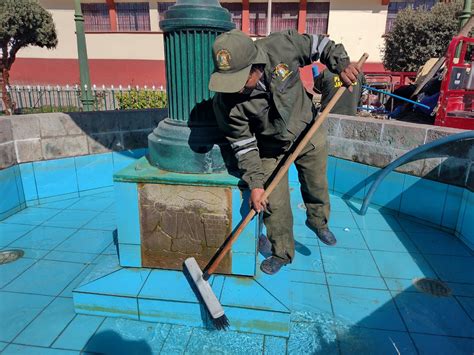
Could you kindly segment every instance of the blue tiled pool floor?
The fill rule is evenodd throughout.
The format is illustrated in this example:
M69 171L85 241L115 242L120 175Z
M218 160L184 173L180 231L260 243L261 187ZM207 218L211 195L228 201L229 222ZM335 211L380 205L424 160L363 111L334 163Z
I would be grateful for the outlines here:
M289 338L234 332L219 332L205 329L125 319L75 314L71 293L95 265L107 258L117 258L113 238L115 211L112 191L78 198L61 200L25 209L0 223L0 249L23 249L26 255L18 261L0 266L0 352L7 354L77 354L81 352L116 354L211 354L215 353L284 354L473 354L474 347L474 253L455 237L440 230L393 214L371 210L362 218L341 198L333 196L331 226L339 240L335 247L322 246L304 225L305 212L295 188L292 198L295 218L296 256L290 267L291 326ZM423 277L441 279L453 291L450 297L437 297L417 291L411 280ZM271 290L278 299L278 290Z

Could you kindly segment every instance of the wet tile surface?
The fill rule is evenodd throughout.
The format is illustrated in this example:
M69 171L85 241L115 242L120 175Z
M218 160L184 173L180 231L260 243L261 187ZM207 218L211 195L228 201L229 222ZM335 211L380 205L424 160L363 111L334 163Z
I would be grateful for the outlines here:
M250 309L263 307L277 299L282 309L291 309L290 338L231 331L224 332L182 325L174 325L102 316L78 315L73 312L72 290L77 288L97 263L109 260L117 264L116 248L113 244L113 233L116 221L113 203L113 191L45 203L25 210L0 223L0 248L20 248L25 250L25 256L16 262L0 266L0 349L6 354L77 354L81 352L125 354L225 353L272 354L448 354L472 354L474 350L474 253L455 237L426 224L371 209L368 215L360 217L339 197L331 196L333 211L330 223L339 243L333 247L322 245L311 231L304 226L305 214L303 209L295 209L295 235L297 243L294 262L285 270L287 281L283 285L270 276L256 285L257 295L237 293L240 283L231 279L215 283L215 288L224 303L231 305L244 300ZM181 291L187 284L181 277L160 276L158 271L149 272L121 271L125 274L126 283L104 284L103 288L111 295L127 293L131 300L139 293L151 303L175 294L183 303L194 299L194 294ZM453 293L448 297L437 297L418 291L411 282L418 277L428 277L443 280ZM155 282L166 282L169 288L157 288ZM290 294L278 290L288 284ZM293 194L300 194L295 187Z

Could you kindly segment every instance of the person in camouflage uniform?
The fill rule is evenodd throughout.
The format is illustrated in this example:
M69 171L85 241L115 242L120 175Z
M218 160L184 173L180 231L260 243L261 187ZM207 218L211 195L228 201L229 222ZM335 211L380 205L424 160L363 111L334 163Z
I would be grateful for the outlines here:
M218 126L224 134L236 156L241 177L250 188L250 204L258 213L262 212L268 239L271 244L271 254L261 263L261 270L268 274L275 274L284 265L291 263L294 256L293 218L291 209L288 176L283 179L266 201L261 199L265 187L275 169L295 142L304 133L316 116L310 95L305 90L300 77L299 68L310 64L318 59L332 71L340 75L345 86L355 82L358 71L350 62L348 55L341 44L336 44L325 36L301 34L293 30L274 33L265 38L254 41L238 29L218 35L213 45L213 58L216 66L209 82L209 89L217 93L212 100ZM321 128L314 136L295 161L303 199L307 210L307 226L314 231L320 240L329 245L335 245L336 239L328 227L330 209L327 178L326 174L327 156L326 132Z

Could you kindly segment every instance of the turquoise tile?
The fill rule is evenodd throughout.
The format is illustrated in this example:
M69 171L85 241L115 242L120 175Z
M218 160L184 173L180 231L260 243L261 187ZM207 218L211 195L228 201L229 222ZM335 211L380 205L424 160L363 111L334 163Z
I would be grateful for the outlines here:
M26 202L25 194L23 186L23 184L21 176L21 171L19 165L15 165L13 168L15 176L15 181L17 189L20 205L24 205Z
M77 288L80 285L87 275L91 273L93 271L92 270L97 266L93 264L89 264L77 275L61 293L60 295L61 297L65 297L72 298L73 296L73 290Z
M374 277L353 275L337 274L327 274L327 283L332 286L340 286L360 288L379 289L386 290L387 288L385 285L384 280L380 277Z
M372 230L362 230L362 234L363 234L368 246L372 250L388 251L399 252L418 252L418 250L406 233L402 231Z
M249 309L267 310L272 311L289 312L284 303L280 302L277 295L272 294L254 280L250 278L236 277L226 277L223 289L220 298L221 304L225 307L237 307ZM286 301L287 297L282 301ZM278 275L274 275L276 278Z
M384 178L374 193L371 200L371 204L380 206L398 211L399 210L404 186L405 175L397 172L391 172ZM379 176L382 170L372 166L367 166L368 174L368 179L366 180L365 197L375 180Z
M28 208L23 210L24 211L19 212L12 216L4 220L4 223L27 224L30 225L37 225L43 223L59 213L55 210L45 209L33 207Z
M330 201L331 211L345 212L349 212L350 210L350 208L346 201L342 198L338 196L334 195L330 195Z
M57 251L65 251L83 253L87 253L98 254L105 250L113 241L113 233L109 231L87 230L81 229L72 235L58 246L54 249Z
M457 235L461 235L461 230L467 205L468 205L468 201L471 194L472 194L468 189L464 189L461 202L459 211L455 230Z
M74 292L87 293L91 293L127 297L137 297L146 280L150 273L150 269L128 268L123 268L106 276L85 284L83 284L77 288Z
M50 227L44 226L39 226L28 233L11 244L11 246L18 248L33 248L47 250L51 250L53 249L73 234L77 229L65 228Z
M357 228L357 225L353 216L351 212L341 212L335 211L331 213L329 223L329 227L332 228L338 227L339 228L346 228L353 229Z
M114 173L119 171L128 166L147 154L148 148L143 148L141 149L129 150L114 152L112 154L114 166Z
M53 300L53 297L28 294L4 292L0 292L0 329L3 329L0 333L0 341L11 342L21 331L27 325Z
M21 248L24 252L23 258L35 259L37 260L43 258L49 251L50 250L35 249L25 248Z
M34 162L33 165L37 186L38 196L40 198L76 192L78 191L75 163L74 158L66 158L64 159L59 159Z
M439 228L428 222L417 219L413 219L402 217L398 217L398 222L402 227L404 231L410 234L411 233L418 233L435 232L439 231Z
M290 267L285 267L280 270L277 275L269 275L262 272L258 265L257 273L255 278L256 282L260 285L267 291L273 295L283 305L289 310L291 305L289 290L291 270Z
M186 326L176 325L172 325L161 351L162 354L184 354L188 342L190 338L194 328Z
M364 198L365 187L367 175L367 165L352 162L341 159L337 160L336 170L334 182L334 191L350 198L354 197L360 199Z
M113 181L112 184L109 186L97 188L90 190L84 190L79 192L80 197L95 196L108 197L112 197L113 199L113 192L114 190Z
M423 277L436 278L436 274L426 261L421 254L413 253L404 253L381 251L373 251L372 253L382 276L390 278L403 278L410 279Z
M334 355L339 354L339 350L335 328L336 323L332 315L322 314L316 315L309 315L307 321L303 322L291 322L290 335L288 342L288 354L321 354Z
M294 225L293 229L294 235L295 240L301 243L305 246L306 246L310 245L315 246L319 245L318 240L314 232L309 229L305 224L304 226L304 220L299 223Z
M418 353L408 333L404 332L388 331L384 330L366 329L357 327L353 327L345 331L338 332L338 337L341 349L341 354L412 354L414 355Z
M73 303L71 299L60 298L56 298L53 302L46 307L37 318L26 327L14 341L21 344L49 347L62 332L63 330L75 316Z
M36 260L23 257L13 262L1 265L0 274L0 288L2 288L13 280L34 264Z
M290 289L290 295L292 316L291 317L292 321L298 321L299 319L298 315L301 313L311 313L315 314L326 313L328 314L332 312L328 289L326 285L312 284L307 283L291 282Z
M432 267L443 281L474 284L474 263L474 257L434 255L425 255L426 258Z
M455 338L451 337L430 335L413 333L412 337L416 345L419 350L420 354L440 355L451 354L472 354L474 351L474 339L459 338Z
M400 212L440 225L442 221L442 218L448 185L425 179L421 179L417 177L406 175L405 180L404 190L401 203Z
M26 203L26 207L35 207L39 205L39 200L29 200L28 202L28 200L24 203Z
M113 231L117 229L117 226L116 217L115 213L102 212L85 225L82 227L85 229L104 230Z
M322 263L321 254L318 246L310 245L304 245L304 253L296 252L293 260L290 266L291 269L296 270L300 270L318 272L323 272L323 267ZM301 246L299 250L303 250Z
M135 244L140 244L140 232L139 217L138 196L137 185L133 183L125 183L115 182L116 213L118 233L118 239L120 243Z
M261 335L267 335L287 337L289 333L290 315L289 313L275 312L253 309L236 307L225 307L225 315L229 318L230 322L229 330L250 333L259 337L264 337ZM258 353L263 352L260 347Z
M146 299L138 298L138 304L140 320L147 321L166 323L178 324L186 326L202 327L206 324L207 310L199 303L174 302L172 301Z
M414 287L413 286L413 279L402 279L388 278L384 278L386 283L389 290L397 293L406 292L420 292Z
M375 328L379 329L405 331L406 329L392 300L390 292L383 290L374 290L334 286L330 286L330 294L336 318L342 319L349 324L356 325L367 328Z
M244 230L240 236L235 242L232 247L232 252L243 253L247 253L256 255L257 241L257 237L258 233L257 228L257 223L258 219L254 218ZM232 229L234 230L243 219L249 213L248 201L246 197L242 198L242 194L239 188L232 188Z
M469 192L467 196L465 211L459 231L459 232L463 237L464 240L468 241L469 245L474 245L474 192Z
M5 348L8 344L9 343L1 342L0 343L0 351L4 350Z
M46 260L63 261L86 264L91 263L97 256L97 254L72 252L60 251L53 250L47 254L44 258Z
M212 354L223 353L224 351L230 354L237 354L242 353L243 349L246 354L261 354L263 349L263 336L259 335L229 331L224 332L198 328L194 329L185 352L187 354L201 354L205 348L205 353Z
M397 218L391 215L385 214L367 214L363 216L354 213L354 218L357 223L358 227L362 230L374 230L397 231L403 231L402 226L398 223Z
M451 297L434 297L430 295L422 293L410 293L407 292L396 295L395 300L409 330L411 332L440 335L474 337L474 326L473 322L455 299Z
M232 253L232 274L235 275L254 276L256 272L256 253Z
M164 300L171 300L179 302L197 303L198 299L194 293L189 282L182 271L153 269L151 272L139 295L140 298Z
M337 159L331 156L328 156L327 165L327 172L328 188L330 192L334 191L335 178L336 174Z
M133 320L107 318L90 340L87 345L83 350L89 352L104 354L158 354L163 345L171 327L169 324L160 324L145 322L140 322Z
M456 236L440 231L435 232L423 233L409 233L411 239L421 252L427 254L435 254L452 255L467 256L471 255L469 250Z
M459 214L461 203L463 196L464 189L456 186L449 185L447 191L443 214L441 224L444 227L449 228L453 230L456 229L457 222Z
M71 351L60 349L56 349L40 347L23 345L15 344L10 344L5 350L2 354L10 354L33 355L77 355L81 354L77 351Z
M64 330L51 347L56 348L78 350L82 350L104 320L104 317L81 315L76 315L72 322L68 324Z
M96 211L101 212L108 207L114 203L114 198L110 196L101 196L91 195L89 196L81 197L77 202L68 207L68 210L92 211Z
M298 174L298 172L295 165L293 163L290 167L288 174L288 179L290 183L299 183Z
M120 265L124 267L142 267L141 252L141 245L124 244L120 243L119 245L119 249Z
M70 228L80 228L95 217L99 213L91 211L82 211L79 213L76 211L67 210L63 210L50 219L43 224L47 226ZM47 211L45 208L41 210Z
M321 249L322 258L324 263L324 269L326 273L335 273L350 274L364 276L380 276L376 265L371 256L369 251L365 250L324 247L323 247Z
M363 237L361 233L358 229L354 228L346 228L334 227L336 228L331 228L331 230L337 238L337 244L333 246L336 248L363 249L367 250L367 246ZM321 242L318 243L322 246L326 245Z
M264 339L264 345L263 354L266 355L286 355L287 345L287 340L286 338L270 336L265 336Z
M462 297L457 297L457 298L459 302L462 306L463 308L472 320L474 321L474 298Z
M113 164L112 153L100 154L74 157L76 166L79 191L85 190L89 190L113 185Z
M293 268L290 272L290 281L307 283L322 284L326 284L326 278L324 273L322 272L317 272L301 270L293 270Z
M19 206L23 198L24 201L24 196L20 197L16 181L17 177L15 171L16 168L13 166L5 169L0 170L0 195L2 198L0 204L0 212L5 212L15 208Z
M4 212L0 212L0 221L2 221L8 218L9 217L14 215L18 212L24 209L26 206L21 205L17 205L14 207Z
M46 197L40 198L38 200L38 204L45 204L47 203L61 201L67 199L72 199L77 198L79 197L79 193L76 191L74 192L63 194Z
M55 296L59 294L80 272L85 267L82 264L70 263L45 260L40 260L29 269L4 288L6 291L21 292ZM44 281L48 279L48 283Z
M38 200L38 195L35 176L33 167L33 163L24 163L19 165L20 172L23 189L26 202L27 201L32 200Z
M453 282L446 282L446 284L451 290L453 295L457 296L474 297L474 284L465 284Z
M116 317L120 317L139 320L137 298L121 297L88 293L74 292L73 295L74 304L76 313L97 316Z
M66 198L61 200L50 202L46 202L38 205L38 207L42 208L46 208L62 210L67 208L79 201L79 198Z
M0 223L0 246L4 246L8 245L27 233L36 226L30 225L14 224Z

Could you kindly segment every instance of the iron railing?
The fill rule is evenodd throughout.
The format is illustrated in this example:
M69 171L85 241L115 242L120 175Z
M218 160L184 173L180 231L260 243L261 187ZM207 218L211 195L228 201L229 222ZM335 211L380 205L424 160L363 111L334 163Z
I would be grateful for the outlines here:
M49 85L43 86L14 86L6 87L14 104L14 112L19 114L49 112L67 112L82 111L83 107L81 101L81 88L79 85L53 86ZM92 90L94 101L93 109L96 111L135 108L153 108L166 106L166 94L163 86L157 87L121 86L117 87L111 86L110 87L93 85ZM164 98L164 105L157 106L156 97L162 95ZM3 102L0 99L0 111L4 112ZM135 106L132 105L137 101L141 101Z

